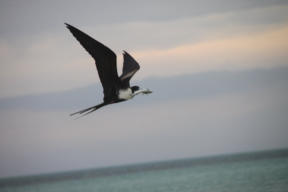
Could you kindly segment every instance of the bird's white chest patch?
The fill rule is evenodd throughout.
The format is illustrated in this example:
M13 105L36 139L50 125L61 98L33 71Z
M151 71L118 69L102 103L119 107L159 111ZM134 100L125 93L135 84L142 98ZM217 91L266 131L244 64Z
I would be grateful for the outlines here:
M131 88L126 88L128 89L123 89L121 90L120 88L118 97L119 99L123 99L127 100L132 98L132 92Z

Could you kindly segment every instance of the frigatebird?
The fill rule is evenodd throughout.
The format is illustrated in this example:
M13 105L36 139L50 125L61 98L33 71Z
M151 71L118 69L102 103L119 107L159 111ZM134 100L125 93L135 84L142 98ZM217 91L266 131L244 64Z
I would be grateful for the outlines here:
M130 80L135 73L140 69L140 67L136 60L128 53L125 51L123 51L123 56L124 60L123 65L122 74L119 78L117 71L116 59L116 55L114 52L104 45L70 24L65 23L66 26L70 31L73 35L92 57L94 58L99 77L103 88L104 97L103 102L99 104L79 111L71 114L71 116L78 114L82 116L89 114L102 107L107 105L116 103L126 101L141 93L144 94L149 94L153 92L148 89L140 89L139 86L130 86Z

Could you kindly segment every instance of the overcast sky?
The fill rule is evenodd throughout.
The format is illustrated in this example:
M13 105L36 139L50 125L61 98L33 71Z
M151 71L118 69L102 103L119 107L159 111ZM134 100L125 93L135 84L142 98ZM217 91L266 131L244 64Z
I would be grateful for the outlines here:
M8 1L0 1L0 167L0 177L31 174L98 167L130 163L228 153L288 147L287 137L288 131L287 113L288 83L288 37L288 2L279 0L259 0L151 1L40 1ZM146 96L140 96L126 103L108 106L85 118L75 121L68 116L70 112L101 102L102 91L93 61L65 27L63 22L67 22L84 31L111 48L118 56L118 71L122 71L122 50L128 51L140 62L141 70L132 78L142 86L153 89L153 94Z

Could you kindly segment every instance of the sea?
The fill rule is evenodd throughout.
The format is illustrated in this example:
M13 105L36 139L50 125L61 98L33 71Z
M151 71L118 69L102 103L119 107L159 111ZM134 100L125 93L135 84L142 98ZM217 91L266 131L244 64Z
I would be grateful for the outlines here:
M288 192L288 149L245 153L229 155L223 155L201 158L183 159L122 166L118 166L94 169L68 172L34 176L6 178L0 179L0 192Z

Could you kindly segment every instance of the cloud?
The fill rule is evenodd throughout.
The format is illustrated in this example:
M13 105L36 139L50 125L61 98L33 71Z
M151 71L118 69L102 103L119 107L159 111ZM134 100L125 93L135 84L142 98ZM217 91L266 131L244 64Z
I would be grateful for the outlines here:
M154 21L165 21L173 19L179 19L193 16L201 16L209 14L221 13L238 11L256 8L259 7L267 7L275 5L287 5L287 1L283 0L276 0L272 1L268 0L264 0L260 1L256 0L245 1L231 0L219 0L215 1L211 0L199 1L194 0L192 1L182 0L178 2L172 1L166 1L160 0L154 1L150 0L144 1L135 1L127 0L119 2L117 1L86 0L81 2L75 1L60 1L52 0L48 2L42 1L29 0L24 3L20 1L9 2L7 1L0 1L0 18L1 28L0 35L7 37L20 35L28 37L47 31L53 31L64 22L70 22L84 24L87 26L95 26L108 23L113 24L129 22Z
M210 12L206 10L205 14L189 14L179 17L173 14L168 19L136 19L113 22L105 22L85 24L78 24L81 29L105 44L118 54L118 71L121 71L122 57L121 53L123 49L131 52L140 63L142 68L133 79L142 79L148 76L169 76L184 73L190 73L208 70L238 69L264 67L271 65L285 65L287 59L284 53L287 43L285 35L287 25L286 20L287 6L278 4L251 5L240 8L228 9L230 5L223 11L221 7L212 7ZM55 24L47 29L34 25L25 28L36 32L27 35L20 30L11 30L10 36L0 35L1 62L0 79L1 97L53 91L80 87L95 82L99 82L93 60L67 30L66 30L62 22ZM6 31L10 28L3 27ZM40 7L46 5L41 3Z
M193 73L209 71L234 70L240 70L256 68L267 68L283 66L287 66L288 57L286 53L288 46L286 35L288 32L288 27L284 26L279 26L259 32L252 32L247 35L237 35L226 37L220 37L216 39L187 44L182 44L178 46L170 48L152 49L139 49L131 52L141 65L141 69L135 76L134 80L141 79L150 76L167 76ZM58 36L46 36L45 38L33 42L28 46L24 48L15 48L3 44L2 60L0 76L2 89L1 96L30 93L45 92L74 88L89 84L93 82L99 82L93 59L88 54L72 36L65 39ZM118 54L118 71L121 71L122 56Z
M162 77L146 78L140 81L134 81L130 83L133 85L135 84L153 90L153 94L146 97L146 96L137 97L136 101L124 103L126 107L133 106L138 104L142 105L163 102L167 102L179 100L206 98L212 98L220 95L231 94L236 94L240 92L248 92L252 90L269 89L272 87L281 87L285 90L286 89L284 85L288 84L288 68L282 67L284 68L278 68L236 71L224 71L197 73L168 77L170 76ZM29 110L42 112L45 111L64 111L68 110L71 112L75 110L93 105L98 102L102 102L103 96L101 83L96 83L85 87L40 94L33 94L22 96L0 98L0 109L5 110Z
M171 75L195 72L217 70L235 70L253 68L263 68L281 66L287 66L288 57L286 51L288 48L288 39L286 38L288 31L288 26L284 26L274 29L250 34L218 39L192 44L183 45L169 49L160 49L135 52L135 55L141 62L146 64L145 69L147 74L160 75Z

